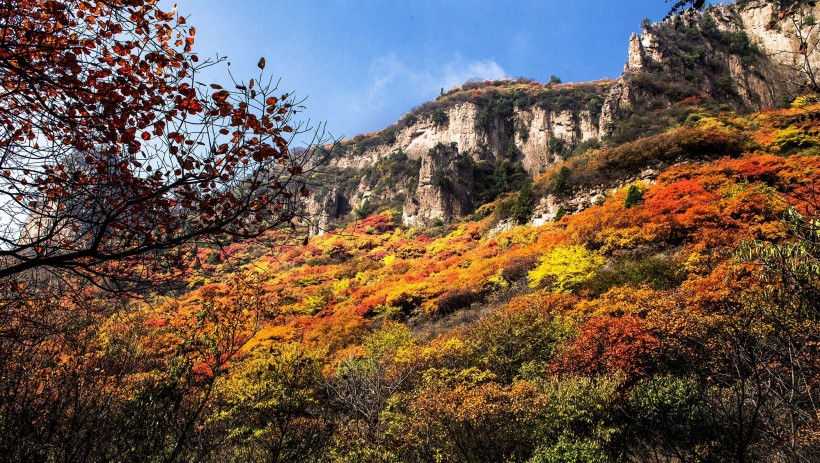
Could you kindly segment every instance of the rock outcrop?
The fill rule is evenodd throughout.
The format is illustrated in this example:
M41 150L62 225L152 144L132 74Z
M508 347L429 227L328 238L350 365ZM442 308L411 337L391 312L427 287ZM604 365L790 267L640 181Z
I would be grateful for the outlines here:
M701 13L688 13L645 28L640 36L633 34L629 39L628 57L622 77L613 87L601 111L599 126L603 135L608 136L614 134L618 121L650 105L657 107L673 104L687 97L715 100L734 107L757 110L778 105L793 98L808 82L807 70L820 65L820 50L815 45L819 37L805 37L807 29L798 27L807 17L820 15L820 5L779 12L771 1L751 0L735 4L711 6Z
M492 100L481 103L458 101L451 104L436 101L438 108L408 115L398 123L378 133L359 136L344 142L330 158L326 169L347 182L321 194L310 202L309 213L319 216L323 226L332 220L332 209L337 216L358 209L367 201L372 205L403 206L403 222L409 226L420 226L438 221L447 222L472 211L476 207L474 190L481 187L472 166L487 170L505 161L519 166L533 179L582 143L597 140L599 112L612 81L578 85L550 85L510 82L482 84L488 87L499 86L499 98L506 99L509 109L495 108ZM416 172L404 171L395 159L403 159L402 163L416 162ZM436 182L441 176L455 189L453 194ZM526 107L515 105L515 97L524 102L523 95L529 98ZM543 100L531 101L532 95L540 96Z
M448 146L441 144L435 145L422 160L417 188L406 197L403 209L402 222L408 226L422 226L435 221L448 221L454 217L460 217L470 213L474 206L474 179L472 162L459 154L457 147L454 143Z

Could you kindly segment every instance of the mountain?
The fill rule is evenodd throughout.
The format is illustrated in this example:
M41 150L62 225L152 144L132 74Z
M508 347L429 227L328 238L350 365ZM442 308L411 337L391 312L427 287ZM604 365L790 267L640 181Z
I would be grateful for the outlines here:
M403 207L402 224L406 226L426 226L438 221L449 222L471 214L478 207L539 177L564 161L595 148L618 145L641 136L657 134L682 121L686 107L701 105L744 111L774 107L791 101L808 80L795 15L781 15L772 2L747 1L727 5L711 6L702 12L675 16L658 24L643 24L643 33L629 38L628 57L622 76L618 80L573 84L543 84L525 79L490 82L469 82L406 114L395 124L380 131L344 141L329 154L326 168L328 189L314 198L309 211L319 217L317 231L356 215L390 207ZM608 189L625 185L636 178L649 178L657 172L658 160L646 159L647 163L563 199L546 194L532 199L538 204L529 220L539 224L551 219L560 208L574 212L589 206ZM820 53L814 46L805 57L811 69L820 62ZM512 184L501 177L513 177Z
M318 230L304 241L292 230L274 230L253 240L198 245L187 257L193 263L168 291L127 299L88 288L76 295L77 310L59 300L31 299L9 318L0 342L15 357L0 356L0 461L366 462L547 463L820 462L820 98L811 80L817 59L814 1L742 1L670 18L631 37L625 73L617 80L569 84L514 80L466 83L409 112L391 127L326 147L310 208L318 217Z

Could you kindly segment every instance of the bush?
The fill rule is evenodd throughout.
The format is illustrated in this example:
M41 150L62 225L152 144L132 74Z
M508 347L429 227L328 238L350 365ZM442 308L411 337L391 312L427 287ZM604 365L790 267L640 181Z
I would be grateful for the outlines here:
M723 32L721 35L721 39L727 47L729 53L739 56L743 64L748 66L753 63L759 53L759 51L755 45L751 42L746 32L741 30L742 31L730 32Z
M567 295L539 293L515 298L507 305L494 311L469 328L466 333L466 340L472 348L468 358L469 364L491 372L506 384L527 374L535 373L539 377L538 370L544 370L549 360L555 356L558 349L572 334L571 326L555 314L564 312L572 306L574 299Z
M678 262L674 258L664 255L641 257L618 261L612 264L612 270L601 270L585 285L596 294L602 294L611 288L624 285L639 286L646 285L654 289L663 290L677 287L684 281L686 276Z
M713 459L703 456L712 454L717 450L713 448L718 440L719 431L714 425L714 412L708 409L708 404L701 387L695 378L679 378L671 376L659 376L638 382L628 395L626 413L630 420L629 439L639 445L644 444L658 454L685 461L717 461L729 456L716 454L712 455Z
M608 463L622 460L622 458L612 458L612 448L618 439L617 417L619 413L618 403L620 382L617 378L602 377L594 379L580 377L547 381L544 387L547 398L541 444L530 463L565 462L582 463Z
M222 260L220 252L216 251L214 251L209 254L206 259L206 263L210 265L218 265L222 263Z
M559 206L559 207L553 219L553 222L559 222L567 213L566 208L565 210L564 206Z
M437 313L444 315L445 314L449 314L462 309L468 308L474 303L483 302L484 296L481 292L465 289L455 289L447 292L440 296L437 302Z
M575 186L592 186L635 175L648 165L670 162L674 162L680 158L701 159L719 156L737 157L743 152L746 139L743 134L718 130L689 127L682 127L665 133L647 137L612 148L594 152L585 158L574 158L568 162L571 167L579 166L570 171L574 174L566 181Z
M437 109L432 112L431 116L431 120L435 127L440 127L447 126L449 123L449 117L446 111L442 109Z
M486 162L481 162L473 164L474 180L474 185L476 196L480 203L486 203L494 200L501 194L516 190L520 190L529 179L528 175L520 161L512 161L504 159L493 166Z
M554 136L549 139L548 144L548 148L549 152L554 154L563 155L565 150L565 144L564 140Z
M737 94L734 80L729 76L721 76L717 81L715 85L717 93L722 96L732 96Z
M539 266L529 272L530 287L537 288L548 281L556 292L565 292L573 290L594 277L596 273L604 264L604 258L595 253L590 251L582 245L575 245L568 247L558 247L544 255L540 260Z
M354 210L355 215L359 219L363 219L375 212L376 206L372 204L368 199L364 199L359 207Z
M552 189L552 193L556 195L561 196L568 194L570 191L569 185L568 183L571 172L569 168L565 166L562 166L556 176L553 182Z
M396 141L396 131L394 127L388 127L380 132L380 138L384 143L391 144Z
M533 269L538 261L538 257L533 255L533 256L520 257L510 260L502 270L501 275L505 280L512 283L520 280L526 277L529 271Z
M817 148L820 143L817 138L793 127L789 127L779 132L775 137L774 144L779 150L780 154L790 154L798 152L806 154L817 154Z
M517 129L517 132L520 140L525 143L528 141L529 137L529 132L528 127L524 124L520 124Z
M524 183L524 185L511 209L511 217L517 224L524 224L528 222L532 215L534 204L532 186L530 182Z
M643 191L636 185L632 184L629 188L625 200L625 208L629 209L641 203L643 195Z
M432 185L440 188L445 191L452 191L453 187L452 183L443 169L439 167L434 170L431 176L431 183Z

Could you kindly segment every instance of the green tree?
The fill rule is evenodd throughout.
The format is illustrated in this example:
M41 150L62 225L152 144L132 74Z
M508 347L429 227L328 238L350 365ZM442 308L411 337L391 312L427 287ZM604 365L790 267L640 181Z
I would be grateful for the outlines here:
M564 206L559 206L559 207L553 219L553 222L559 222L567 213L567 212Z
M249 358L235 365L231 377L220 387L220 393L227 409L215 418L228 427L228 435L232 444L229 452L245 461L301 462L319 454L328 443L332 429L321 372L322 360L320 353L308 351L295 342L269 346L252 351Z
M534 201L531 182L527 181L522 188L511 210L511 216L514 221L519 224L524 224L528 222L532 215L534 205Z
M624 204L627 209L631 208L639 204L642 200L643 196L643 192L638 186L633 184L628 189Z
M569 193L569 179L571 172L569 168L565 166L562 166L556 176L553 182L552 189L552 193L561 196Z

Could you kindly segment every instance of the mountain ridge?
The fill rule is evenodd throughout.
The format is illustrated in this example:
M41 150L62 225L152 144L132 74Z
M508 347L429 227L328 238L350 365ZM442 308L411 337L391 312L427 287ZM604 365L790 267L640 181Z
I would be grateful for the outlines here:
M672 108L709 102L717 109L758 110L788 102L800 91L799 46L795 26L788 16L778 15L773 3L754 0L734 4L711 6L701 13L680 14L656 24L642 23L642 34L630 36L624 73L617 79L568 84L544 83L523 79L489 82L468 82L409 112L388 128L343 141L327 158L328 184L342 185L313 195L307 211L318 218L315 234L368 211L399 206L403 210L402 225L421 226L458 219L506 192L501 190L495 195L468 194L472 190L487 191L485 169L494 172L504 163L512 164L533 180L576 153L632 140L638 135L657 133L684 121L686 115L668 113ZM621 178L592 191L583 191L570 202L553 197L536 198L544 206L529 219L540 224L561 207L577 210L592 202L579 197L593 198L603 191L625 185ZM389 186L371 180L375 171L386 173L390 179ZM812 49L807 59L812 65L820 63L820 53ZM644 178L654 170L649 164L633 175ZM440 180L455 179L455 190ZM462 166L466 163L473 163L472 176ZM449 156L440 156L449 146ZM394 164L392 172L385 165Z

